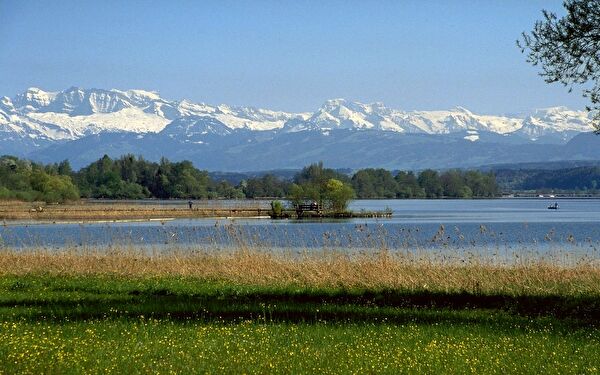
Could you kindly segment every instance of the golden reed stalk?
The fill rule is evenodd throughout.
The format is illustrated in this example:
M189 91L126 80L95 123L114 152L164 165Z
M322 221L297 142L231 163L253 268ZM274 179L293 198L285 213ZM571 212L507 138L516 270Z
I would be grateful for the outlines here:
M330 251L298 253L252 249L232 251L200 251L171 249L151 252L146 249L124 248L101 249L29 250L25 251L7 250L0 251L0 276L38 274L81 276L87 275L133 277L183 277L204 280L248 285L341 288L396 289L420 291L490 293L561 295L586 294L600 294L600 264L588 261L584 261L566 266L546 260L536 260L500 263L477 258L466 260L457 258L452 261L423 257L417 258L385 251L374 253L365 252L352 254Z

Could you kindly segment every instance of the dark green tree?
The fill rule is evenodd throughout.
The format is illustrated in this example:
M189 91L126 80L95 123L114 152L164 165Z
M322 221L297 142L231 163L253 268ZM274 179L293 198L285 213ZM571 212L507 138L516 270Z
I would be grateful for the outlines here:
M292 204L296 206L302 204L305 198L306 200L307 196L302 186L295 183L291 185L288 197Z
M420 186L424 190L426 198L437 198L442 197L443 193L443 189L440 178L438 172L430 169L426 169L420 173L418 178L418 182Z
M464 175L461 171L457 170L451 170L445 172L441 174L440 178L444 192L444 196L448 197L457 198L470 198L473 194L471 189L467 186Z
M246 197L250 198L267 197L284 197L289 190L291 184L289 181L285 181L272 174L266 174L261 177L250 178L246 180L245 184L242 188Z
M57 171L59 175L73 176L74 173L71 166L69 161L65 159L66 160L61 161L58 165Z
M404 172L406 171L399 171L395 178L398 187L396 197L399 198L425 198L425 193L424 189L420 187L417 178L412 171Z
M357 198L395 198L398 189L398 186L396 181L390 172L384 169L377 169L369 168L357 171L353 176L351 180L352 186L356 192Z
M295 175L294 182L298 184L302 184L309 183L317 185L325 185L329 179L336 179L346 183L349 182L349 177L345 175L338 172L332 169L324 167L322 161L303 168L299 173Z
M79 193L70 176L58 174L58 165L54 164L44 166L39 164L9 156L4 156L0 158L0 199L15 199L27 201L45 201L50 203L61 202L79 199Z
M296 205L308 200L316 202L328 209L339 211L345 211L348 202L354 195L354 191L349 183L350 179L345 175L339 173L331 169L324 168L322 163L317 163L304 168L294 177L294 182L289 189L289 194L290 198Z
M467 186L472 190L473 196L480 197L493 197L498 195L499 189L494 175L492 172L488 173L482 173L478 171L467 171L465 174L465 182Z

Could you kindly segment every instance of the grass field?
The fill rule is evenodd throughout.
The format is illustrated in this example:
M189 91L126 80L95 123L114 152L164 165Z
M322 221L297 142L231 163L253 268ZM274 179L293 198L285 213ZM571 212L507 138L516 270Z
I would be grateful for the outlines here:
M463 265L436 263L380 253L353 257L330 253L302 257L251 251L210 254L206 253L155 255L127 252L18 252L6 250L0 252L0 373L424 373L598 373L600 365L600 269L590 265L559 266L546 263L491 265L478 261Z
M230 323L146 319L141 317L136 319L109 319L66 322L3 322L0 326L0 355L4 358L1 371L9 373L350 373L495 373L499 374L518 373L568 374L597 373L600 344L596 330L571 330L548 322L546 326L509 319L500 324L494 319L487 323L446 321L442 317L435 323L408 322L403 324L376 322L324 323L278 323L250 321ZM461 313L463 319L473 318L476 313Z

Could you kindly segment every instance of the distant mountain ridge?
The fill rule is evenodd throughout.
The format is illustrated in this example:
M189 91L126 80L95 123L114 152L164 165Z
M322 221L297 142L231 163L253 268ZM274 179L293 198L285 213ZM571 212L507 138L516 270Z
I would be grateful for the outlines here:
M392 169L404 165L428 165L435 161L429 159L443 150L438 162L444 166L480 165L485 163L539 161L551 149L567 143L579 134L592 131L591 118L587 112L558 107L536 110L522 117L479 115L461 107L443 111L404 111L390 108L380 103L366 104L339 99L328 100L313 113L292 113L245 107L166 100L154 91L87 89L73 87L59 92L48 92L34 87L13 97L0 97L0 153L17 155L52 161L65 157L74 159L75 164L92 161L104 153L117 154L132 152L156 158L158 154L173 158L197 159L225 170L299 167L304 161L329 160L339 162L342 155L349 159L345 167L386 165ZM516 148L508 155L501 154L510 147ZM585 153L580 156L584 159L596 157ZM549 156L561 158L560 151ZM465 150L471 150L471 154L464 155Z
M37 88L32 88L12 98L4 97L0 100L0 118L3 124L12 124L26 131L25 123L37 124L40 131L46 126L54 125L54 130L61 129L64 134L48 131L46 136L51 139L75 139L85 135L107 131L158 132L164 129L170 121L184 117L211 117L231 129L243 128L256 131L279 129L285 131L346 129L369 129L405 133L446 134L459 131L482 131L504 134L519 132L530 139L557 133L569 133L571 137L576 133L590 131L590 115L583 111L574 111L564 107L558 107L536 110L523 118L477 115L461 107L446 111L403 111L389 108L381 103L366 104L339 99L328 100L313 113L288 113L248 107L232 107L225 105L212 106L204 103L193 103L187 100L171 101L163 99L155 92L140 90L120 90L84 89L73 87L60 92L47 92Z

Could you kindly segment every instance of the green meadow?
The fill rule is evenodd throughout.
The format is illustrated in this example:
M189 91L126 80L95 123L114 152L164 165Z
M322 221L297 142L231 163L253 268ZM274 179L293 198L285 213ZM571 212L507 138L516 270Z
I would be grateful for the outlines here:
M501 266L474 264L460 267L376 256L360 259L320 255L301 259L257 253L154 257L128 253L82 254L4 251L0 257L0 373L61 374L98 373L440 373L532 373L565 374L598 373L600 368L600 273L597 268L585 266L558 267L549 265Z

